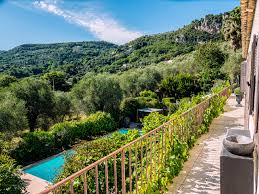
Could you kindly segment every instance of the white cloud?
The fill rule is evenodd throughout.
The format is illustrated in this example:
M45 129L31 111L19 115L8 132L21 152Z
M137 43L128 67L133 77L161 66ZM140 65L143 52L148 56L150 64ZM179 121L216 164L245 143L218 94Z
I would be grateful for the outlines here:
M89 9L84 11L72 10L65 8L63 8L58 5L58 1L36 1L33 3L34 7L35 7L55 15L63 17L66 21L80 26L89 31L96 37L101 40L103 40L119 44L122 44L130 41L140 36L141 36L141 32L131 31L120 25L117 21L110 17L106 15L97 13L98 12Z

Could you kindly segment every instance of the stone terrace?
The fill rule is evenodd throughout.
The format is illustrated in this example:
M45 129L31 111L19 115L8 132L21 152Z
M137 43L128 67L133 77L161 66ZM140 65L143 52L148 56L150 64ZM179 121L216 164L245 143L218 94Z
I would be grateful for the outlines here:
M231 95L225 107L225 112L220 116L213 121L210 127L210 131L206 134L199 138L199 139L194 147L190 152L190 156L188 160L184 165L184 167L178 176L173 180L173 184L169 185L169 190L167 194L181 194L206 193L213 194L220 193L220 154L222 146L222 142L225 135L228 129L244 129L244 105L241 107L236 107L235 96Z

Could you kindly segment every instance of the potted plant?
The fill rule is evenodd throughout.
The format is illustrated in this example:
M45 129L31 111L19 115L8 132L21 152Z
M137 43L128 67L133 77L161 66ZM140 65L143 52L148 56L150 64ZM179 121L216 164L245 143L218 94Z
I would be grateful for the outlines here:
M234 91L235 97L236 95L236 100L238 104L239 106L242 100L243 94L241 91L240 87L237 87Z

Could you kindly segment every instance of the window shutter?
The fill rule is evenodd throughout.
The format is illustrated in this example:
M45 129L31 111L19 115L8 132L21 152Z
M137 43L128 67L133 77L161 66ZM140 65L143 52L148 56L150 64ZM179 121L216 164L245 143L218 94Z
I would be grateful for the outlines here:
M247 62L245 60L241 65L241 71L240 84L240 88L242 92L245 92L246 84L246 80L247 80L246 76L247 68L246 70L247 66Z

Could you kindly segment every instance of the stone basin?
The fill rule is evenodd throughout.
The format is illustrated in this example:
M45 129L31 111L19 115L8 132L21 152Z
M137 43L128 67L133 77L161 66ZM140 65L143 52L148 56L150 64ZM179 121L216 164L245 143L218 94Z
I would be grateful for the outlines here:
M254 148L254 143L252 139L248 137L241 135L232 135L225 137L223 141L223 144L226 149L233 154L243 156L249 155L253 152Z

